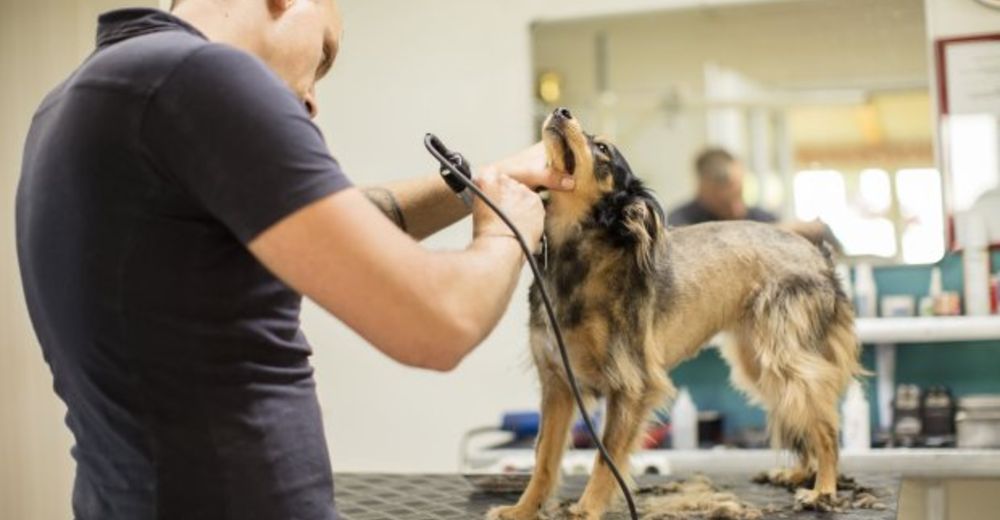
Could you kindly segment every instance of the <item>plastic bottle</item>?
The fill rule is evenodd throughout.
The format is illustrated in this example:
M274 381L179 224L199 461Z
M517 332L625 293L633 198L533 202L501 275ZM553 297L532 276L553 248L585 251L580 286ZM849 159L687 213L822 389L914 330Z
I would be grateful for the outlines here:
M671 420L672 445L674 449L692 450L698 447L698 427L697 410L687 389L682 386L672 407L670 416Z
M854 380L849 385L845 400L842 406L842 444L844 451L866 451L870 449L871 441L870 414L870 406L858 381Z
M835 271L837 278L840 283L841 287L849 301L853 301L854 293L850 275L850 265L839 263L835 267Z
M931 277L928 291L928 295L921 299L919 314L922 316L931 316L935 315L935 310L943 292L942 285L942 276L940 267L936 266L931 270Z
M857 317L864 318L872 318L877 317L877 289L875 283L872 266L865 263L860 263L855 266L854 296L855 308Z
M992 314L996 315L996 314L1000 313L1000 274L996 274L991 277L990 289L991 309Z
M990 314L990 282L988 242L986 224L982 217L978 215L971 215L966 219L965 247L963 253L963 267L965 314L971 316L984 316Z

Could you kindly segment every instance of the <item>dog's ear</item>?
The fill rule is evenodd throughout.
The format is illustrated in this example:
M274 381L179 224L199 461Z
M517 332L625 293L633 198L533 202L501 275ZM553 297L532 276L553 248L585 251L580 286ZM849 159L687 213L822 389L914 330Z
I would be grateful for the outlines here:
M633 199L623 210L624 225L634 240L634 252L639 266L644 270L651 270L655 267L659 248L659 244L662 238L663 214L662 209L657 201L650 195L644 194Z

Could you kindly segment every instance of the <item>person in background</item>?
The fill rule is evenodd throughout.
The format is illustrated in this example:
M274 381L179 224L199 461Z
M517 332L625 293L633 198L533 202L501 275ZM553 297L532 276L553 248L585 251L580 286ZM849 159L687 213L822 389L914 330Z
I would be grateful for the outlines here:
M779 222L778 216L762 208L754 206L747 206L743 199L743 181L745 174L745 169L741 162L725 149L716 147L710 147L701 152L695 160L695 169L698 179L697 195L694 199L670 212L668 216L668 225L673 226L681 226L698 224L706 222L730 220L747 220L766 223L774 223L790 231L797 233L814 242L826 241L839 251L843 248L828 226L820 220L808 222L795 221Z
M774 214L755 206L748 207L743 200L743 181L745 173L744 167L732 154L721 148L708 148L699 154L695 161L695 169L698 179L698 187L696 198L670 212L668 216L668 224L674 226L689 225L722 220L749 220L769 223L778 221L778 217Z

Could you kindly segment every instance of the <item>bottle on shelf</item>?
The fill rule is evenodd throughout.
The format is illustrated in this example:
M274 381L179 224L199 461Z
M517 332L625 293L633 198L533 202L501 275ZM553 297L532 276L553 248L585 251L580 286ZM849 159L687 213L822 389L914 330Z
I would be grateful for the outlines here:
M692 450L698 447L698 412L686 387L682 387L676 398L670 413L672 444L674 449Z
M919 312L919 316L933 316L937 314L936 309L941 298L942 292L942 276L940 267L936 266L932 268L930 282L927 296L920 299Z
M857 452L870 450L871 444L870 406L865 396L863 388L858 380L853 380L848 388L845 400L842 406L842 444L845 451Z
M990 314L990 264L986 223L980 215L969 215L966 220L966 228L964 249L962 254L963 260L963 267L965 314L971 316L984 316Z
M854 300L856 316L862 318L872 318L877 317L877 290L874 278L873 269L871 265L866 263L859 263L855 266L854 295Z

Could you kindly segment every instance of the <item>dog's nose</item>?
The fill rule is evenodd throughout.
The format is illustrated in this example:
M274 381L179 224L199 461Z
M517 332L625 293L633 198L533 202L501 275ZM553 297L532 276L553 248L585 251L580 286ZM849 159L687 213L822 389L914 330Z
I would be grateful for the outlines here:
M569 120L573 118L571 113L567 108L562 107L558 108L553 112L559 116L565 119Z

